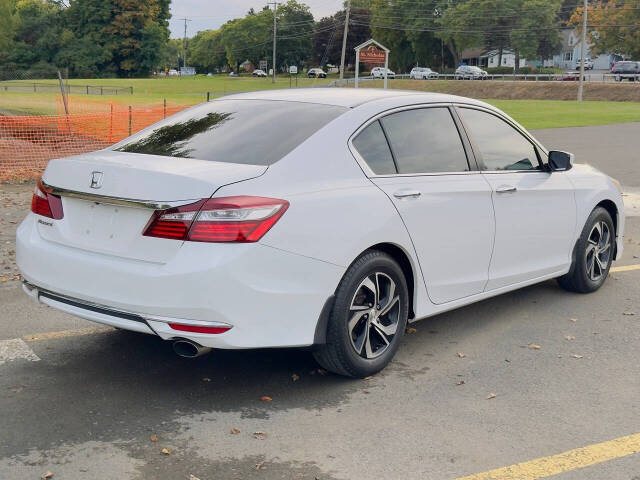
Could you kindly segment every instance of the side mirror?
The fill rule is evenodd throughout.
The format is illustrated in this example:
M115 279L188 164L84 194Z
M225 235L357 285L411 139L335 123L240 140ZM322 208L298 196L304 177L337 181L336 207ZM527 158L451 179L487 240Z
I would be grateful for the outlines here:
M570 153L561 151L550 151L548 155L548 163L550 171L566 171L571 169L573 164L574 159L574 155Z

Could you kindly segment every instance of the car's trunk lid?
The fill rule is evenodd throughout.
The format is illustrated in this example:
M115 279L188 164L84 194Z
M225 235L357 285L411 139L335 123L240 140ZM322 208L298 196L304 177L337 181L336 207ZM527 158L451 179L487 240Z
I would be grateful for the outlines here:
M210 197L219 187L263 175L268 167L139 154L105 151L101 151L80 156L50 161L42 181L62 196L64 219L58 220L39 219L38 226L39 233L45 239L83 250L138 260L162 263L169 261L182 245L181 241L161 239L142 236L143 232L155 209L166 208L173 205L187 203Z

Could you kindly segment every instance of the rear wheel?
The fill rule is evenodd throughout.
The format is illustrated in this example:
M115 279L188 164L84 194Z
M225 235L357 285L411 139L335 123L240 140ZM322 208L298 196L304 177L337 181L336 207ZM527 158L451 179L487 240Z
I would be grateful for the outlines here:
M599 207L592 212L587 221L576 246L575 258L570 270L567 274L557 279L559 284L567 290L582 293L590 293L600 288L606 279L614 257L615 232L611 216L606 209Z
M390 362L398 348L405 329L408 315L408 292L405 277L399 265L388 255L379 251L369 251L356 260L347 271L338 288L327 329L327 343L314 352L314 357L323 368L338 374L353 377L363 377L371 375L383 369Z

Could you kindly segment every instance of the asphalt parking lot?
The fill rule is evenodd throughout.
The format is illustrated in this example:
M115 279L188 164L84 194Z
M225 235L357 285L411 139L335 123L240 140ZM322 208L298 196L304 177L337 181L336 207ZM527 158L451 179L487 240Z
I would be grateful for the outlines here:
M319 371L308 352L292 350L220 351L192 360L177 358L169 345L153 337L105 328L32 303L22 292L14 263L14 230L30 205L31 185L0 185L0 370L0 479L38 479L49 471L54 479L365 479L535 479L556 474L560 480L640 480L640 444L640 268L640 211L635 208L640 188L640 124L545 130L533 133L549 147L574 151L577 161L590 163L622 181L629 205L624 256L601 290L591 295L568 294L550 281L413 324L391 366L372 379L350 380Z

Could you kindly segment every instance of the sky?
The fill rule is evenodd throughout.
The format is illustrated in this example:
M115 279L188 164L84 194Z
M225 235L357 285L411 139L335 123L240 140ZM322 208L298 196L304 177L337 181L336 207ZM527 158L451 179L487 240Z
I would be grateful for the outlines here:
M266 4L267 0L262 1L256 0L172 0L171 5L172 17L170 21L171 38L182 38L184 31L184 22L182 18L188 18L193 21L187 23L187 36L191 37L199 30L215 29L231 19L245 16L246 12L252 7L257 11L262 9ZM343 0L298 0L309 6L316 20L331 15L342 8Z

